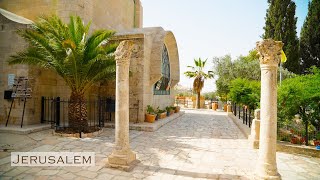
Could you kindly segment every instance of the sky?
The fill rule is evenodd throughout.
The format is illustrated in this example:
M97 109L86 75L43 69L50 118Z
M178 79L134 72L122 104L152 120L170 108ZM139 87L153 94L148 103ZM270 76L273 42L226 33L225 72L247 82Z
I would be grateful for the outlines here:
M218 57L230 54L234 59L240 55L246 55L249 51L255 47L255 43L260 40L263 33L263 28L265 24L265 17L268 6L267 0L141 0L143 8L143 27L156 27L160 26L167 30L174 32L178 47L180 66L180 84L191 89L193 81L184 76L183 72L187 71L187 65L194 65L193 59L198 58L207 59L207 70L212 69L213 65L212 61L213 57ZM297 26L298 37L302 26L307 13L308 7L308 0L295 0L297 6L296 13L296 17L298 17ZM203 92L215 91L215 80L206 80Z

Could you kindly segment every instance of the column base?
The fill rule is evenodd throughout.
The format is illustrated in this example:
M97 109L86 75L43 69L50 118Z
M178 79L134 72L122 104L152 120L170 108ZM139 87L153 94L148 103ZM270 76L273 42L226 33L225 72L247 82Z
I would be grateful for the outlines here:
M257 180L281 180L281 176L278 172L278 175L272 176L263 175L263 176L256 174L255 173L254 179Z
M272 167L268 168L264 166L261 167L261 164L260 166L258 165L255 172L254 177L254 179L261 180L281 180L281 175L278 173L276 165L275 164L275 168Z
M139 161L137 160L136 159L136 154L130 150L122 151L120 151L114 150L111 155L108 156L108 160L107 165L109 167L120 169L126 171L131 171Z
M259 149L259 140L252 140L250 136L249 135L248 141L249 139L249 147L255 149Z

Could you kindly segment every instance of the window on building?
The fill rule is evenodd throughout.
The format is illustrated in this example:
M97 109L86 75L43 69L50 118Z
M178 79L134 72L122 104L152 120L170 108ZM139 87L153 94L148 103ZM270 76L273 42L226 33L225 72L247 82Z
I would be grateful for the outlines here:
M170 76L170 62L168 52L166 47L164 44L162 55L162 61L161 72L162 76L161 76L160 80L157 81L154 86L154 95L169 95L170 93L170 83L171 85Z

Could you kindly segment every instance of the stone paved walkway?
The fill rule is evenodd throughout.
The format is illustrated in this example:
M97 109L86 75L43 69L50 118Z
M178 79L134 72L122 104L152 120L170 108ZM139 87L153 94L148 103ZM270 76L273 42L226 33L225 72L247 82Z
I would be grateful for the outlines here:
M5 147L12 151L87 151L96 153L96 167L10 167L10 153L6 152L0 152L0 179L115 179L162 179L166 180L177 179L252 179L257 157L257 150L248 149L248 142L233 122L223 113L219 113L208 110L186 110L186 114L164 126L155 132L148 132L130 131L132 149L137 153L137 158L141 161L132 172L125 172L104 167L104 160L111 152L114 140L114 129L104 129L104 131L99 137L80 139L52 136L49 130L34 133L26 136L0 133L0 142L1 148ZM290 180L295 179L320 179L320 159L316 158L299 156L283 153L277 153L278 168L282 178Z

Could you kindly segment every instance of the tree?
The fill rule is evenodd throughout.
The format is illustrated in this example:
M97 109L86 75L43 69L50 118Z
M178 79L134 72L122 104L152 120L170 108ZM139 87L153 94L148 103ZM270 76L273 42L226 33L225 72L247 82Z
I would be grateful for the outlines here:
M286 79L283 84L278 90L278 120L281 125L289 125L293 123L293 119L295 114L300 114L304 123L306 128L305 132L308 132L308 128L310 124L312 124L319 127L319 122L316 121L320 119L320 87L317 85L320 84L320 74L319 69L312 69L312 74L304 75L297 76L293 78Z
M304 73L306 73L308 68L309 68L314 65L318 67L320 67L320 1L318 0L314 0L310 2L309 1L308 12L308 13L300 34L300 51L301 55L302 71Z
M265 32L262 37L265 39L271 38L278 41L282 41L284 44L284 48L283 46L284 51L287 56L287 60L284 65L288 70L295 73L301 73L300 67L299 56L299 42L298 38L296 34L296 25L297 19L295 16L295 11L296 7L295 3L291 0L268 0L269 5L269 9L267 10L266 17L265 27L264 28Z
M88 34L90 23L85 26L80 17L71 16L69 24L65 24L59 17L54 15L49 17L42 17L29 29L18 31L19 35L24 38L29 45L26 49L12 56L9 60L9 64L24 64L33 65L52 70L62 77L71 90L68 115L70 127L76 132L88 130L87 113L85 98L84 93L94 84L100 80L105 79L115 78L115 63L113 53L118 45L107 43L111 36L114 35L114 31L104 30L95 31L89 38Z
M229 86L231 80L235 79L234 70L233 72L234 68L233 63L230 55L226 55L222 57L216 57L213 59L214 67L214 75L218 77L216 81L216 87L218 96L224 100L227 100L227 96L229 92L230 91Z
M210 78L208 79L213 78L213 73L212 71L208 71L206 74L203 70L206 64L207 60L207 59L203 61L200 57L199 59L194 59L195 66L189 66L187 67L192 69L192 71L187 71L184 73L187 77L192 78L194 78L193 87L193 91L197 93L197 109L201 108L200 107L200 94L204 85L204 80Z

